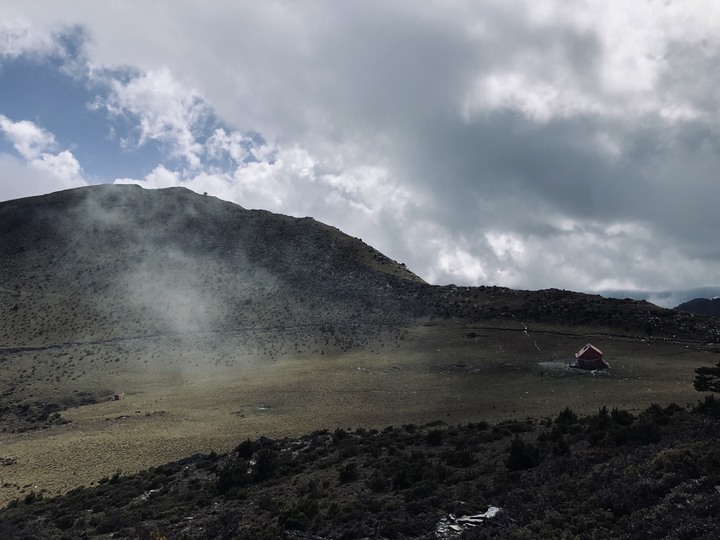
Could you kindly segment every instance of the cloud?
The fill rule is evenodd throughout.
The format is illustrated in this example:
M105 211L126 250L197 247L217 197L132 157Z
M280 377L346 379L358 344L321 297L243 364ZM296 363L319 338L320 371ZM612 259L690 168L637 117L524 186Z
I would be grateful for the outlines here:
M86 185L79 162L69 150L55 151L58 145L53 134L27 120L14 122L0 113L0 128L6 139L10 141L22 160L0 152L0 169L7 185L3 186L3 191L16 197L42 194L53 191Z
M556 287L583 290L688 287L703 285L720 270L720 253L713 235L720 223L715 204L720 192L716 179L720 143L717 63L720 59L720 8L713 3L512 1L419 3L409 1L310 2L151 3L140 12L125 5L88 3L61 10L52 3L31 11L12 1L13 19L25 21L13 38L12 52L41 47L58 28L77 25L84 30L88 77L97 85L95 106L109 115L110 122L128 121L133 127L125 150L159 145L165 156L143 172L124 179L150 187L182 185L251 207L318 218L366 240L434 282L485 283L527 288ZM43 147L29 138L25 151Z
M30 121L22 121L14 122L5 116L0 114L0 129L11 142L19 154L26 160L34 160L42 157L46 150L54 148L57 144L54 136Z
M195 132L209 114L209 108L198 94L180 84L167 69L145 72L128 80L110 79L110 91L106 96L98 97L93 104L94 109L105 109L112 117L130 115L137 121L137 141L123 140L124 144L141 146L151 141L156 141L166 146L170 157L183 160L189 167L195 169L199 167L202 147L196 140Z
M51 35L34 27L29 23L20 18L13 19L4 17L4 19L0 24L0 58L16 58L23 55L48 55L58 52L58 44L56 39Z

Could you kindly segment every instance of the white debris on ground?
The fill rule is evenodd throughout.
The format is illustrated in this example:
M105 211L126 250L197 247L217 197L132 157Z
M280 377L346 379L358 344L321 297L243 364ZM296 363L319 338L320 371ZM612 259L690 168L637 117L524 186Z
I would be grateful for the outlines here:
M132 505L136 505L145 503L148 499L157 493L158 493L162 490L159 487L158 489L154 489L147 491L131 500L129 504Z
M545 370L543 371L550 372L575 373L577 371L571 369L569 365L568 361L562 360L554 360L550 361L538 361L536 364Z
M486 520L494 518L503 511L500 507L490 506L486 512L469 516L456 517L452 514L445 518L442 518L438 523L435 530L435 537L442 539L446 539L458 537L466 530L483 524Z
M542 352L541 348L540 348L535 339L531 338L528 332L528 328L526 324L521 322L522 326L523 324L524 329L523 331L526 336L533 341L534 345L537 349L538 351Z

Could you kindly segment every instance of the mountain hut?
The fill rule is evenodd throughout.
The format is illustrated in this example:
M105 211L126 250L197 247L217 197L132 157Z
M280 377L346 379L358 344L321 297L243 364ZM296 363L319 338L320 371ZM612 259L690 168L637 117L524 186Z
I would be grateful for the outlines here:
M608 363L604 360L602 351L590 343L588 343L575 354L575 360L572 365L572 367L591 370L602 369L606 369L610 367Z

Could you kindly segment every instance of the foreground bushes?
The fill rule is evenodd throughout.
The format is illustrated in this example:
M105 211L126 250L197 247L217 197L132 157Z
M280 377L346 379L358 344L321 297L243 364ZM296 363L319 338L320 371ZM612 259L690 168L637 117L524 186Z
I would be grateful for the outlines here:
M492 504L502 507L505 515L464 534L466 538L652 537L717 538L720 501L714 486L720 485L720 421L716 418L717 402L710 397L688 412L676 405L651 407L636 416L624 410L602 408L595 414L581 419L568 408L543 423L530 421L450 426L440 423L424 426L408 425L398 428L319 431L297 440L246 440L228 455L198 455L129 477L119 472L105 479L98 487L77 489L62 498L48 499L33 491L0 512L0 538L70 538L110 535L117 538L279 538L288 531L327 538L410 538L431 535L441 516L479 513Z

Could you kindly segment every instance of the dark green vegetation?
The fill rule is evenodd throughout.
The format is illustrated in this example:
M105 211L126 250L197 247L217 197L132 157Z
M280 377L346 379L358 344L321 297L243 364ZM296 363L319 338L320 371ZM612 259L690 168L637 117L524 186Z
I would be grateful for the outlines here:
M465 529L463 538L717 538L720 533L720 402L710 396L689 411L676 405L650 407L636 416L624 410L602 408L594 415L579 419L569 408L543 421L507 421L492 426L484 422L453 426L437 422L430 425L316 432L298 439L245 441L227 455L200 454L131 476L119 472L102 480L96 488L77 488L63 497L47 499L34 491L0 511L0 538L62 538L148 538L433 538L441 518L480 513L493 504L504 511L475 529Z
M714 367L704 366L699 367L695 370L696 376L693 384L696 390L703 392L711 391L712 392L720 393L720 361Z

